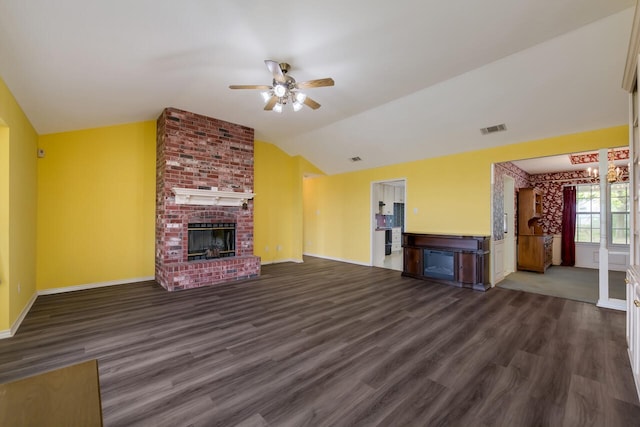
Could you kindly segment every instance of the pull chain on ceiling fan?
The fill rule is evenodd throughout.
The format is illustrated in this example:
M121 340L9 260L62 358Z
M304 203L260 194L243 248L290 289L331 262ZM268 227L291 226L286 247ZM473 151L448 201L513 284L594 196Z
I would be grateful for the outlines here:
M335 85L333 79L329 78L318 79L297 83L293 77L287 74L291 66L286 63L280 63L270 60L264 60L265 64L273 76L272 86L264 85L230 85L229 89L256 89L263 90L262 95L265 102L264 110L281 113L285 104L291 103L294 111L299 111L305 105L315 110L321 105L299 90L304 89L331 86Z

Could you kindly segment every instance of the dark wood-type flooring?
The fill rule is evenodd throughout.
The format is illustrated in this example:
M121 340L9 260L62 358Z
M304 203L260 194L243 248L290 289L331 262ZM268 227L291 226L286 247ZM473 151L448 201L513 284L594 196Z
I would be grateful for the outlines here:
M0 340L0 383L93 358L98 359L104 421L107 426L152 425L267 426L639 426L640 410L625 345L625 314L574 301L498 288L484 293L400 277L400 272L306 257L304 264L264 265L260 279L171 293L149 282L39 297L14 338Z

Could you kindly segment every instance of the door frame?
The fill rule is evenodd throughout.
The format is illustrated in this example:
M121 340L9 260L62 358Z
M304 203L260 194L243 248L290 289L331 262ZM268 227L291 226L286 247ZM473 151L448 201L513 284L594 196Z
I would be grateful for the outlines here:
M402 180L404 184L403 189L403 198L405 206L403 222L405 231L407 226L407 211L406 207L407 203L407 180L405 176L401 178L389 179L372 181L370 187L370 223L369 227L370 231L370 256L369 265L383 268L387 268L377 262L375 257L378 249L379 241L376 245L376 230L377 226L376 219L376 215L379 210L379 200L376 199L377 189L383 190L379 185L390 183L396 183ZM401 252L401 256L403 256L402 251Z

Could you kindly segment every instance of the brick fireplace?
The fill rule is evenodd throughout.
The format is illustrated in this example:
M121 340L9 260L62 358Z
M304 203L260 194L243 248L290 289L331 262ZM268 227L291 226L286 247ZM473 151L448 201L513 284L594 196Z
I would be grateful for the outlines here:
M166 108L157 120L156 229L155 277L157 282L169 291L192 288L254 277L260 275L260 258L253 255L253 179L254 129L173 108ZM219 251L215 249L207 253L207 259L189 260L188 247L188 229L190 224L233 224L235 232L234 256L219 256Z

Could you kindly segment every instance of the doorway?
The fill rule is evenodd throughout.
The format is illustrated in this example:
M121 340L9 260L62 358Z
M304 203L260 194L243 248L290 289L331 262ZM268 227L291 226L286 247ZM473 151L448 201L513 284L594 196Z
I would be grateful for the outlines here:
M629 202L619 202L616 209L607 207L617 198L625 198L624 192L617 188L626 188L627 177L628 149L617 148L583 153L572 153L535 159L517 160L495 164L494 200L500 204L493 204L494 238L505 248L500 257L504 266L504 281L497 280L495 285L539 293L552 292L546 294L595 303L602 307L618 309L622 306L620 287L624 292L624 272L628 259L628 245L618 240L624 237L624 230L617 230L615 223L621 224L626 221L612 219L612 210L616 216L624 218L619 206L626 206ZM517 207L511 216L508 211L516 206L518 189L535 187L543 196L543 215L538 219L543 235L553 236L553 264L543 274L517 270ZM578 192L591 189L594 202L589 205L585 195L578 197L577 210L578 227L576 235L576 262L574 267L561 267L559 254L562 225L563 189L568 186L575 187ZM618 178L609 178L603 183L592 171L598 169L607 172L612 169L620 174ZM599 201L605 208L601 213ZM575 295L570 295L572 289L576 290ZM514 254L513 260L509 260L510 254ZM590 236L585 240L585 231ZM610 237L613 231L615 239Z
M507 276L517 270L516 269L515 220L515 180L511 177L506 175L503 177L504 186L503 201L504 211L503 226L504 234L503 269L504 276Z
M403 267L403 257L401 243L401 236L405 229L406 219L405 211L406 189L406 179L395 179L391 180L372 182L371 191L371 265L384 268L402 271Z

